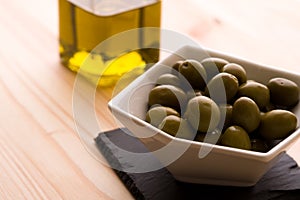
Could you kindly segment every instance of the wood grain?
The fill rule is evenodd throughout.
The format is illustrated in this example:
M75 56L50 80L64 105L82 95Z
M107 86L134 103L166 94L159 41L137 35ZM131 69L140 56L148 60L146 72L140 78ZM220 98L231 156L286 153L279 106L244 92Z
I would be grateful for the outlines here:
M0 199L127 199L133 198L110 168L96 161L84 148L75 130L72 112L72 91L75 75L60 65L58 54L57 27L47 27L46 23L31 15L30 6L39 1L33 1L24 7L22 1L10 1L0 8L0 18L1 45L6 48L1 48L0 53L1 57L0 64L0 96L1 101L0 128L1 155L0 169ZM56 8L56 3L47 2L51 9L47 13L56 20L57 16L51 14ZM42 15L45 10L37 10Z
M11 0L1 2L0 13L0 158L0 199L132 199L132 197L112 170L104 162L99 162L87 151L77 130L78 126L84 127L84 124L75 124L72 105L74 96L73 90L76 75L65 68L59 63L58 44L58 21L57 2L49 0L40 1L36 0ZM300 2L295 0L283 1L278 0L267 3L269 1L242 1L233 0L227 1L209 0L163 0L163 27L187 34L205 46L232 53L267 64L274 65L299 72L300 20ZM101 130L109 130L118 126L107 108L107 103L112 96L112 88L99 88L95 95L95 103L87 99L87 104L95 105L95 113ZM299 149L300 143L298 141L288 153L300 163Z

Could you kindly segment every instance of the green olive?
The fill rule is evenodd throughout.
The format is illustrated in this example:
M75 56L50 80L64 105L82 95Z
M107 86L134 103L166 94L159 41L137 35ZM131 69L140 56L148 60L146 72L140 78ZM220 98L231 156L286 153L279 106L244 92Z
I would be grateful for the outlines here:
M217 126L220 120L220 111L216 103L211 99L205 96L196 96L188 101L187 107L185 112L184 117L189 121L193 128L201 132L206 132L213 131Z
M238 126L231 126L227 128L221 138L221 142L220 140L221 145L237 148L241 149L250 150L251 148L251 143L250 138L248 134L242 127Z
M206 72L204 68L201 64L201 63L196 60L191 59L187 59L179 65L179 71L188 82L189 82L193 89L196 89L203 90L206 84L207 77Z
M186 104L187 100L186 93L181 89L177 87L170 85L161 85L153 88L150 92L148 96L148 103L150 107L154 105L160 105L173 108L178 111L181 112L181 108L182 110Z
M241 126L243 128L249 133L253 132L253 131L259 127L260 121L261 116L260 111L257 105L251 98L247 97L240 97L234 102L232 112L232 123L235 125Z
M201 63L205 69L206 70L207 78L208 81L213 77L218 74L218 73L222 71L222 69L225 65L229 63L227 60L221 58L215 57L209 57L202 60Z
M221 131L218 129L216 129L210 132L204 133L198 132L195 138L195 141L204 142L212 144L219 144L221 139Z
M223 103L223 104L231 101L236 94L239 86L238 79L233 75L225 72L221 72L212 78L208 83L205 89L204 95L212 97L211 98L218 103Z
M180 88L181 86L181 82L179 78L175 75L173 74L167 73L165 74L161 74L163 75L159 76L156 82L156 85L172 85Z
M151 124L156 127L161 123L166 116L170 115L174 115L179 117L180 115L175 109L168 107L160 106L155 107L151 108L147 111L145 121Z
M246 82L247 80L247 75L245 70L241 65L234 63L231 63L227 64L223 67L222 71L225 72L229 73L233 75L238 79L239 85L240 85Z
M257 82L253 80L248 80L247 82L241 85L240 86L237 94L239 97L244 96L248 97L255 101L255 102L261 110L266 108L266 106L268 106L270 102L270 92L267 86L261 83Z
M193 129L192 128L188 122L184 119L174 115L169 115L168 117L167 115L159 125L158 128L167 133L175 137L191 140L194 140L197 131Z
M274 78L270 79L266 86L270 89L270 94L271 102L275 104L276 105L290 107L294 106L299 100L299 89L298 85L294 82L290 80L285 78L277 77L278 78Z
M232 110L233 106L229 104L221 104L223 105L219 105L220 114L221 118L220 116L220 122L218 126L220 129L225 131L231 124L232 112Z
M180 61L176 61L172 66L173 69L177 71L179 71L179 66L182 64L183 60L178 60Z
M271 140L283 139L285 138L295 130L297 126L297 118L295 114L289 111L280 109L276 109L265 113L261 118L261 122L260 126L258 130L262 137L266 139Z

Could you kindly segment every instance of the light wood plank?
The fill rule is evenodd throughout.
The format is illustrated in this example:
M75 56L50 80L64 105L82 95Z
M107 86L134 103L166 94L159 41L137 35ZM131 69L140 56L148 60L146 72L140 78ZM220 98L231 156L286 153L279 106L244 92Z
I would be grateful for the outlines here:
M116 175L104 162L99 162L86 150L76 126L88 128L88 123L82 122L76 125L73 113L74 87L76 75L60 64L58 50L58 22L57 1L45 0L41 1L33 0L12 0L1 2L0 11L0 157L0 199L133 199L130 194ZM162 27L176 31L191 37L202 45L230 53L265 64L272 65L288 69L299 73L300 19L300 1L296 0L285 1L281 0L268 1L250 0L243 1L233 0L226 1L216 0L163 0L163 10ZM113 118L107 107L108 102L112 96L113 88L99 88L95 95L95 101L88 99L82 94L83 101L93 109L99 125L88 134L95 136L99 130L108 130L120 126ZM300 140L287 152L300 164Z

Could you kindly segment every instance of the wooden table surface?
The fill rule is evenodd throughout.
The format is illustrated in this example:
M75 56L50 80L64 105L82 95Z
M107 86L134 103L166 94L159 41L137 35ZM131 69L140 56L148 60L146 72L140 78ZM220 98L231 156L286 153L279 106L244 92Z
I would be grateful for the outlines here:
M0 153L0 199L133 199L111 168L94 159L85 149L77 133L72 112L72 96L75 74L60 65L58 50L58 21L57 2L52 0L14 0L6 1L2 0L0 8ZM190 36L204 46L223 51L262 63L285 68L300 73L300 0L275 0L271 1L249 0L242 1L236 0L223 1L219 0L163 0L162 27L176 31ZM107 106L112 89L98 89L96 96L96 111L102 130L110 130L117 126L112 118ZM300 140L287 152L300 164Z

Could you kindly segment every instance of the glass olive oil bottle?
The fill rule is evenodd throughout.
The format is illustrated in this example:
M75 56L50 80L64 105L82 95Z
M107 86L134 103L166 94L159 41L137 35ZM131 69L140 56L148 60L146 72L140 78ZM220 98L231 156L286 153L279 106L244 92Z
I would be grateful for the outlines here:
M112 86L124 74L136 68L141 73L152 64L158 61L159 57L159 49L160 37L159 32L143 31L142 27L160 27L161 17L161 0L96 0L92 1L74 0L59 0L59 30L60 56L62 64L77 73L84 62L86 66L79 71L89 78L98 80L99 76L98 73L100 67L104 70L101 74L99 85L104 86ZM122 41L118 40L109 39L117 34L134 29L138 29L130 35L130 39L126 39ZM106 48L102 49L103 45L98 48L95 47L105 41ZM120 55L120 51L115 51L115 49L127 50Z

